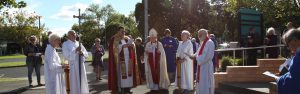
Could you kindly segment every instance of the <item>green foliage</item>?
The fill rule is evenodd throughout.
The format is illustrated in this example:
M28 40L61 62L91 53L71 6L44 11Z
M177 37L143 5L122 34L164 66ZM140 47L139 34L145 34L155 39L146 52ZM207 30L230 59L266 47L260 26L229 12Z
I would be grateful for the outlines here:
M1 63L0 64L0 68L7 67L14 67L21 66L25 66L27 64L24 62L3 62Z
M23 1L16 2L16 0L1 0L0 3L0 10L5 7L10 8L19 8L26 7L27 4Z
M43 31L44 27L41 27L41 29L37 29L39 28L36 26L37 19L38 21L38 16L23 10L19 10L11 12L5 11L1 13L0 14L0 42L6 41L7 42L15 42L22 46L27 42L27 37L29 37L31 35L35 35L39 38L42 31Z
M160 36L163 34L163 30L169 27L173 35L179 37L180 35L180 31L184 30L188 30L193 34L201 28L209 29L209 33L214 33L217 37L221 37L225 30L225 26L226 24L229 31L230 38L228 41L238 41L238 25L239 27L238 18L238 10L241 8L250 8L255 9L262 13L264 22L263 24L265 28L270 27L274 27L280 30L284 30L286 28L285 25L288 21L291 21L299 25L300 25L300 7L296 5L295 0L155 0L155 2L148 2L149 15L149 27L157 30ZM136 4L135 13L138 29L140 32L144 32L144 2Z
M9 56L0 56L0 60L9 59L16 59L25 58L25 55L11 55Z
M87 48L89 49L94 43L94 39L97 38L101 38L103 42L108 42L111 37L112 36L116 33L119 26L124 26L127 32L134 37L140 36L140 34L137 29L133 14L132 14L127 17L125 15L117 13L115 11L110 4L104 7L100 8L99 5L95 4L91 4L84 13L84 20L80 27L79 28L78 24L74 24L72 27L72 29L81 34L82 34L81 40L83 41L83 45Z
M224 56L223 58L222 56L221 63L221 69L222 71L226 71L226 67L229 66L242 66L243 64L242 59L233 59L233 58L228 56Z

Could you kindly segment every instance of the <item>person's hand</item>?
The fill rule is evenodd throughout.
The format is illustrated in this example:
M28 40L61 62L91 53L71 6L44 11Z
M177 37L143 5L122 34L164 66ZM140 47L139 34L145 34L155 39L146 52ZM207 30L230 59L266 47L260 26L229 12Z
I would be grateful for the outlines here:
M158 50L156 50L156 53L160 54L161 52Z
M190 56L189 56L191 60L192 58L192 60L196 58L196 55L194 54Z
M34 56L36 54L34 53L28 53L28 56Z
M167 46L170 48L171 48L174 46L172 45Z
M166 45L165 43L164 47L168 47L167 43Z
M178 61L179 64L183 63L183 61L184 60L180 59Z
M69 68L69 65L68 64L64 64L63 63L62 68L65 69Z
M81 47L80 46L76 48L77 53L78 52L81 51Z

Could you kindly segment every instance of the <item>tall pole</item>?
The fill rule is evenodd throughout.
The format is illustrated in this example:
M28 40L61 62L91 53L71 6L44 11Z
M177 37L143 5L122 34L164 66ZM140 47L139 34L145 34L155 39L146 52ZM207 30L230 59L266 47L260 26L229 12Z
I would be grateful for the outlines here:
M144 0L144 39L147 40L148 32L149 29L148 24L148 0ZM145 40L145 42L146 42L146 41Z
M80 79L79 84L80 82L79 86L80 84L80 88L79 92L81 93L81 81L82 83L81 78L81 54L79 51L79 56L78 60L79 58L78 64L79 62L79 81ZM81 27L80 29L81 25L81 21L82 17L80 11L80 9L78 9L79 13L78 16L73 15L73 18L78 18L79 28L79 34L81 31ZM79 41L79 47L81 47L80 37L78 33Z
M41 20L40 22L41 16L38 16L38 30L40 30L41 24ZM42 33L40 32L39 40L39 44L42 44Z
M38 16L39 25L38 28L39 30L41 25L40 23L40 20L41 16Z

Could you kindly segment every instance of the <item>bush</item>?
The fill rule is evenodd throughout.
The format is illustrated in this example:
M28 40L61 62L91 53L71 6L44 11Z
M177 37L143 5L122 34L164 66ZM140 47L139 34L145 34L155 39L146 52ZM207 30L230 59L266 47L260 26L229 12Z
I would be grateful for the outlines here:
M233 58L228 56L224 56L223 58L222 56L221 63L221 71L226 71L226 67L229 66L242 66L243 65L242 60L243 59L233 59Z
M224 57L222 57L221 62L221 71L226 71L226 67L228 66L232 66L231 59L230 57L226 56Z

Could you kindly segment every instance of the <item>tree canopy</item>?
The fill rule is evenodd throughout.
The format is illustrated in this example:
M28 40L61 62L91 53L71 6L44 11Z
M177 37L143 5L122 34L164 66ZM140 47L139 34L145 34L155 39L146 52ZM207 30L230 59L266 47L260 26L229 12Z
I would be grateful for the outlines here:
M88 48L89 48L93 45L94 41L95 38L99 38L102 39L103 44L106 45L106 42L117 32L117 28L120 26L124 26L126 30L128 33L129 34L135 37L140 36L140 34L137 29L136 25L137 25L134 18L134 15L132 14L128 16L126 16L122 14L116 12L111 5L106 5L108 6L101 7L97 4L91 4L86 10L83 14L84 18L84 19L80 27L79 28L78 24L74 24L71 28L77 32L79 31L83 31L82 32L78 32L82 34L82 41L84 41L83 45L84 45Z
M237 35L238 31L238 10L241 8L249 8L254 9L262 13L264 22L263 23L264 28L273 27L279 30L284 30L286 23L290 21L294 22L296 24L300 24L300 7L297 5L296 0L148 0L149 27L157 29L161 37L164 29L168 28L172 31L175 36L179 37L181 30L187 30L194 33L201 28L205 28L209 30L209 33L214 33L218 37L222 37L226 27L229 31L229 36ZM135 13L136 20L139 32L144 32L144 1L136 4ZM231 40L237 40L236 36L233 37L229 38L231 42Z

